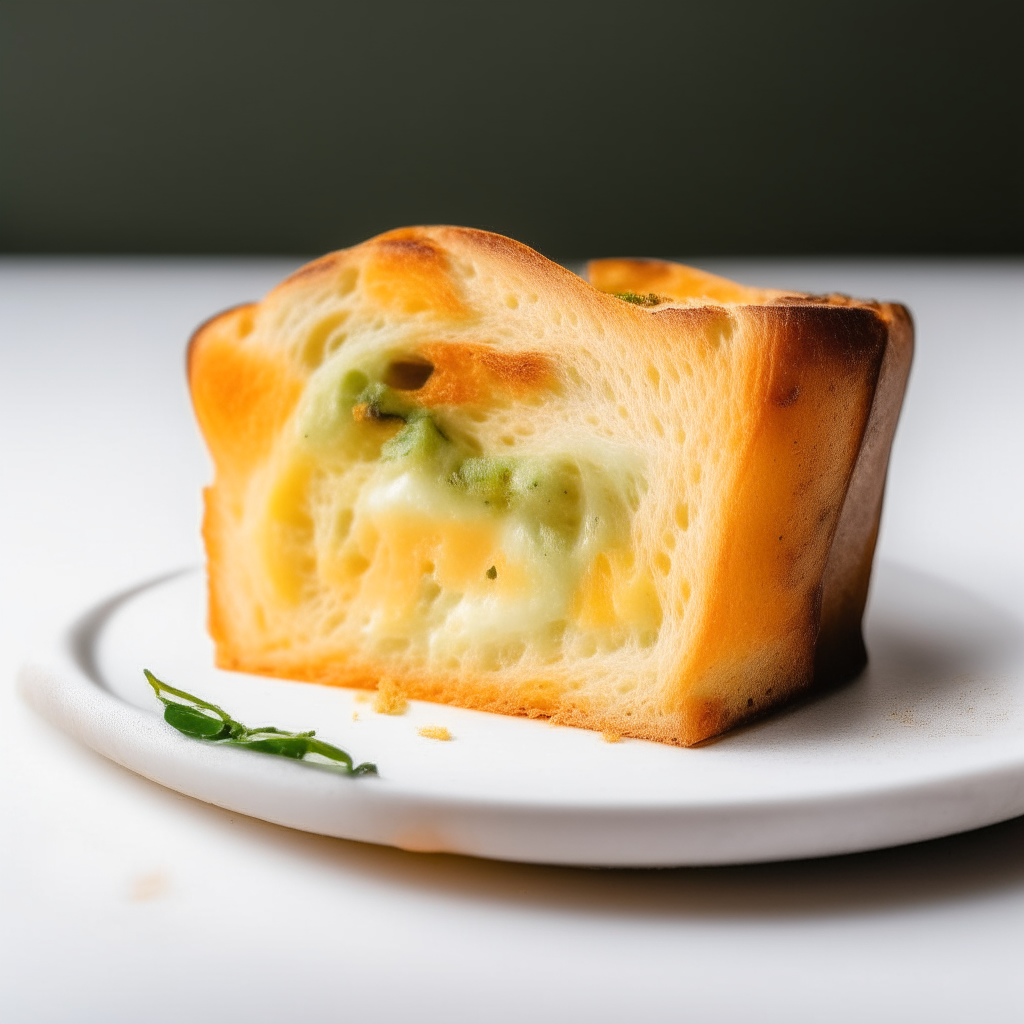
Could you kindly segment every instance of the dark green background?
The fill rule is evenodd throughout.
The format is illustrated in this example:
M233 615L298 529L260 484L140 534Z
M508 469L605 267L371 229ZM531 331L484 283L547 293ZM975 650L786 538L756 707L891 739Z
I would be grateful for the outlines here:
M1021 153L1024 128L1024 4L875 2L537 3L285 2L8 2L0 2L0 250L11 252L317 253L401 224L451 221L509 233L558 258L600 254L853 253L1018 253L1024 250Z

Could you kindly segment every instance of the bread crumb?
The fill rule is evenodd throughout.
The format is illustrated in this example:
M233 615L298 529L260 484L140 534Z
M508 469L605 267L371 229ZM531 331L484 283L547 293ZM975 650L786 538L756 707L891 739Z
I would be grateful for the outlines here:
M443 741L450 741L452 737L449 731L446 727L433 725L430 725L419 728L418 735L428 738Z
M397 683L390 678L382 677L379 682L373 705L374 711L381 714L394 715L401 715L407 710L408 702Z
M358 711L354 711L352 714L352 721L355 721L354 722L359 720L359 715Z
M168 879L162 871L157 870L140 876L133 880L129 897L132 902L149 902L165 894L169 886Z
M602 739L608 743L617 743L621 741L622 735L617 732L607 730L602 732Z

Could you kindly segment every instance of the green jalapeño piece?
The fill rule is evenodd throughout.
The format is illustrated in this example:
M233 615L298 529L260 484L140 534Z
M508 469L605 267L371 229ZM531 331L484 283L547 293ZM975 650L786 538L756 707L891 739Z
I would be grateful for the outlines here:
M631 291L613 293L614 297L631 304L649 308L659 305L665 301L662 297L654 293L638 294Z

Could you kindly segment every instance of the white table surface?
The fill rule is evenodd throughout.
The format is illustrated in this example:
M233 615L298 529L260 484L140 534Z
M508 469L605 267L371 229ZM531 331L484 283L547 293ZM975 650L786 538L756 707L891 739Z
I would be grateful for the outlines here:
M200 491L209 467L192 420L183 375L183 345L192 327L215 310L258 296L295 265L283 260L100 260L0 259L0 715L0 1017L13 1022L400 1021L888 1021L1019 1021L1024 1018L1024 818L958 837L872 854L744 868L656 871L589 871L500 864L444 855L420 855L297 833L195 802L110 764L42 723L14 696L13 675L19 663L92 599L169 568L199 561ZM752 283L898 298L912 306L919 326L917 358L892 463L881 555L949 577L1024 618L1024 262L718 261L704 265Z

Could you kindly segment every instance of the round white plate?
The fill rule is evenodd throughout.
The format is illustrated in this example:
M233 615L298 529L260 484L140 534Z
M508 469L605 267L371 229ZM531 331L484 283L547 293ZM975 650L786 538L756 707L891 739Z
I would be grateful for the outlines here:
M19 675L22 694L46 718L108 757L153 780L207 802L297 829L416 850L452 852L520 861L601 866L655 866L735 863L845 853L936 837L997 822L1024 813L1024 627L980 600L937 579L885 564L878 568L866 626L872 664L858 681L699 748L685 750L632 739L609 744L596 733L414 701L403 716L378 715L360 692L218 671L206 633L204 577L194 570L139 587L97 606L71 628L48 662L26 666ZM308 730L379 766L380 777L347 778L309 765L185 738L167 725L141 670L145 667L169 683L215 702L244 724ZM454 738L447 743L418 735L424 725L445 726Z

